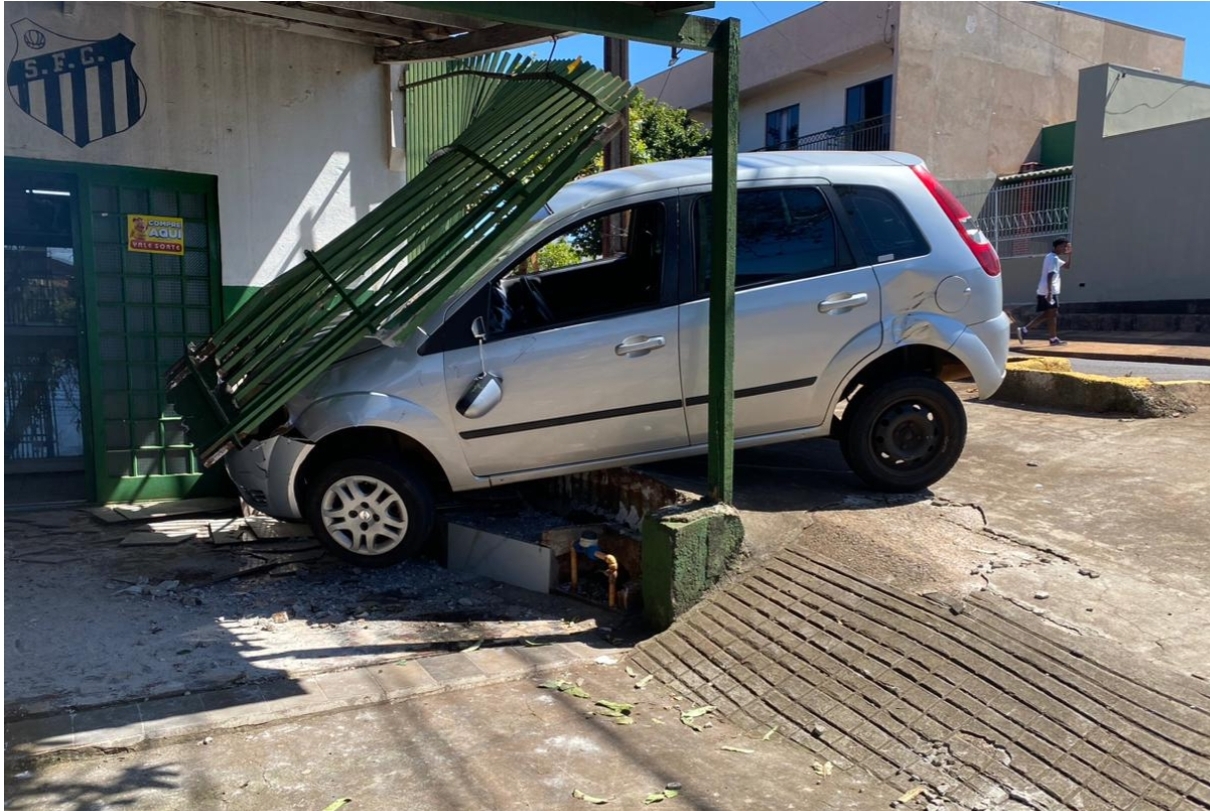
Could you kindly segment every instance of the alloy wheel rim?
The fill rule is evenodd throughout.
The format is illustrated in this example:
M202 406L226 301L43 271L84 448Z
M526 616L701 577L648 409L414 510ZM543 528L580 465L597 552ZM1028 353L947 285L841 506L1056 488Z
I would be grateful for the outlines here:
M358 475L340 478L327 487L321 503L321 513L323 525L329 536L342 547L355 554L371 556L385 554L400 545L406 536L409 523L407 507L401 495L387 483L372 476Z

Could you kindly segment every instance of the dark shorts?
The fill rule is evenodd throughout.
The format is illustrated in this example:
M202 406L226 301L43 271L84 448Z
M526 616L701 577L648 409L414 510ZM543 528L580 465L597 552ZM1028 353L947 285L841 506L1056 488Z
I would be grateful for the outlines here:
M1036 311L1041 313L1051 309L1058 309L1059 305L1059 299L1057 295L1053 299L1053 304L1048 303L1047 297L1039 295L1037 299Z

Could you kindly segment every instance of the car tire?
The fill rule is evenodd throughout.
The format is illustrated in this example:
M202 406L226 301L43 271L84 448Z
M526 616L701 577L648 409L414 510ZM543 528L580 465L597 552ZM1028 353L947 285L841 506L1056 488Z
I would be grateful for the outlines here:
M853 471L871 489L886 492L913 492L926 488L946 475L959 459L965 443L967 422L962 403L946 383L920 374L895 378L861 389L847 405L842 419L840 441L844 457Z
M337 461L326 467L307 490L306 507L308 519L317 538L338 558L366 567L379 568L391 566L417 554L428 539L434 521L434 499L424 478L399 462L373 458L355 458Z

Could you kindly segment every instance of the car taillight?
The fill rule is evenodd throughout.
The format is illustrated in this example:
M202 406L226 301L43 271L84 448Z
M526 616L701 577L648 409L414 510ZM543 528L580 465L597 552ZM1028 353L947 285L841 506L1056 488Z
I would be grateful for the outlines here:
M922 163L910 167L941 207L967 245L982 268L990 276L998 276L1001 271L1000 261L995 249L959 200L942 184L933 176Z

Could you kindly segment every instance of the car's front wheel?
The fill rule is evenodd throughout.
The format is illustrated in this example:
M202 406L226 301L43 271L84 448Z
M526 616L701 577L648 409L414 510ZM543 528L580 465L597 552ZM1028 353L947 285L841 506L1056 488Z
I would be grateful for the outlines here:
M961 401L946 384L934 378L921 375L910 375L892 379L861 389L848 404L842 418L840 440L844 457L854 472L872 489L888 492L910 492L926 488L946 475L959 459L965 443L967 422Z
M317 538L339 558L368 567L384 567L393 565L417 553L426 540L432 527L434 511L433 498L425 479L397 462L370 458L355 458L334 462L322 471L307 491L307 515Z

